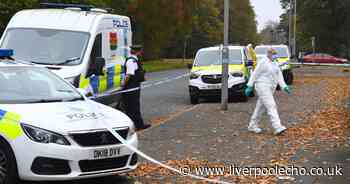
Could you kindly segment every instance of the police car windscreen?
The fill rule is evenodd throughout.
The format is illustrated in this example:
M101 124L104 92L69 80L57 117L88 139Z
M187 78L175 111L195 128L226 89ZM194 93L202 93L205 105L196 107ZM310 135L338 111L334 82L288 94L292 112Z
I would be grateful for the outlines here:
M267 55L267 52L269 48L273 48L277 53L277 56L280 58L285 58L289 57L288 50L286 47L257 47L255 50L256 54L259 55Z
M221 54L219 50L214 50L210 51L202 51L197 54L195 61L195 66L200 66L217 65L221 65ZM229 52L229 64L242 64L242 54L240 49L230 49Z
M5 33L5 37L2 43L1 48L6 48L14 50L14 58L20 60L31 61L35 63L52 65L65 63L63 64L68 65L75 65L80 63L87 44L89 36L88 33L57 30L41 29L27 29L18 28L14 29L10 29ZM64 62L67 61L74 60L70 62Z
M76 90L61 79L49 71L45 68L29 67L18 67L0 67L0 104L27 103L41 103L50 102L71 101L75 100L82 99L82 97Z

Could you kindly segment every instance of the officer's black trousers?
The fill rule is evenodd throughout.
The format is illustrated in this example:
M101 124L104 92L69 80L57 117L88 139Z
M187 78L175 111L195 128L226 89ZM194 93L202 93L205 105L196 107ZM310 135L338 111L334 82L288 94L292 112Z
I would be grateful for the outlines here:
M123 104L125 108L126 113L131 119L133 121L136 128L142 128L144 125L140 109L140 90L135 90L137 91L128 92L123 94Z

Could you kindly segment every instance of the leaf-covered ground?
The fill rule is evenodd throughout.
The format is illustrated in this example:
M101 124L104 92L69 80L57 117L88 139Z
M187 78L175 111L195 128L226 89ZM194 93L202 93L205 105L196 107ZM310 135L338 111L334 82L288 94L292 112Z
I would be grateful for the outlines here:
M187 166L194 168L206 166L213 167L226 167L232 164L244 166L258 166L265 167L278 165L283 166L308 166L308 160L322 153L345 149L349 150L350 126L350 109L347 105L350 101L350 75L340 69L322 68L302 68L296 70L296 78L293 88L293 96L287 96L279 91L276 96L282 121L289 129L281 136L272 135L268 117L263 120L262 127L266 129L263 134L255 135L246 131L246 126L255 104L255 99L250 100L250 104L230 104L230 112L220 112L217 104L209 103L202 104L196 109L172 120L168 123L151 132L145 132L140 136L141 142L141 148L164 163L178 169ZM205 183L188 177L184 177L146 161L141 163L137 170L128 175L133 178L139 183ZM236 176L226 174L222 176L212 176L208 177L230 182L243 183L278 183L282 182L303 183L303 178L272 176L258 177Z

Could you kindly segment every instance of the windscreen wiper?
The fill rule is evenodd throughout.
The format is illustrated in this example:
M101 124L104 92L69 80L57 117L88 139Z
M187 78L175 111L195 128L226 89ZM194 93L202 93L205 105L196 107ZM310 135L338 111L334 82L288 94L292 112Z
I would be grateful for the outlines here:
M80 57L72 57L74 58L70 58L66 60L65 61L60 63L56 63L56 65L64 65L75 61L80 60Z
M42 65L56 65L53 63L47 63L43 62L29 61L32 63Z
M69 100L64 100L64 102L69 102L78 101L82 101L85 99L82 97L76 97L78 98L67 99Z
M29 101L26 103L48 103L59 102L63 102L63 99L40 99L38 100Z
M66 93L73 93L75 91L71 90L68 90L60 89L55 91Z

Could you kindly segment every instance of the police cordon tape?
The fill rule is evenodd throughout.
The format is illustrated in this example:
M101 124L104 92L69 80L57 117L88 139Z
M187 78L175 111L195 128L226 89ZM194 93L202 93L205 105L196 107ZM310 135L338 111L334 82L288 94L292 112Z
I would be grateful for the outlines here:
M350 64L340 64L324 63L306 63L292 62L289 64L294 65L298 65L313 66L329 66L344 67L350 67Z
M140 86L142 87L138 87L125 90L115 90L108 92L107 93L102 95L97 95L95 94L91 97L88 98L99 98L111 95L121 94L134 91L151 87L158 86L162 84L171 82L190 75L190 73L187 73L176 77L171 78L167 78L163 80L156 82L148 84L149 83ZM90 88L89 91L92 91Z
M213 183L224 184L236 184L234 183L233 183L217 180L207 178L189 173L184 174L183 172L178 169L172 167L162 163L151 157L147 155L138 149L127 143L127 141L123 138L116 132L115 132L111 126L110 126L103 120L106 129L116 138L124 145L129 149L145 159L151 162L169 170L179 174L179 175L184 176L191 177L195 179L201 180ZM176 80L187 76L191 74L184 74L177 77L171 78L153 83L151 84L147 84L140 87L115 92L112 94L120 94L133 91L156 86ZM348 64L316 64L311 63L313 64L307 64L305 65L322 66L341 66L350 67L350 65ZM293 65L302 65L302 63L290 63Z
M179 175L195 178L193 179L203 180L207 182L221 184L236 184L234 183L233 183L217 180L207 178L200 176L194 175L190 173L186 173L185 176L184 173L178 169L172 167L162 163L151 157L147 155L138 149L129 144L128 143L127 141L116 132L114 131L112 127L108 125L108 123L103 120L102 121L106 129L116 138L124 145L129 149L145 159L151 162L169 170L179 174ZM130 89L121 91L112 94L120 94L124 93L138 90L142 89L156 86L176 80L191 75L187 73L173 78L170 78L153 83L149 84L146 84L140 87Z
M190 73L188 73L172 78L168 78L164 80L149 84L142 85L141 87L138 87L125 90L114 90L102 95L97 95L95 94L91 97L89 98L98 98L108 96L112 94L114 95L119 94L130 92L142 89L156 86L173 81L190 75ZM350 64L336 64L318 63L304 63L292 62L289 64L293 65L297 65L322 66L329 66L346 67L350 67ZM90 91L92 91L92 89L87 90Z
M207 181L206 182L221 184L236 184L223 181L211 179L200 176L194 175L190 173L186 173L185 176L184 173L178 169L172 167L162 163L151 157L147 155L138 149L129 144L124 138L120 136L117 132L113 130L113 128L106 123L105 120L102 120L104 124L106 129L116 138L124 145L129 149L145 159L151 162L169 170L179 174L179 175L183 176L191 177L195 179Z

